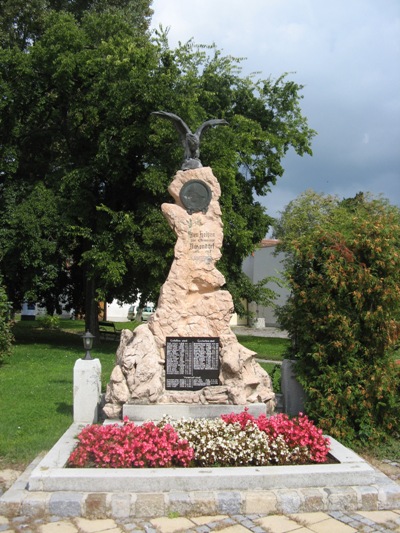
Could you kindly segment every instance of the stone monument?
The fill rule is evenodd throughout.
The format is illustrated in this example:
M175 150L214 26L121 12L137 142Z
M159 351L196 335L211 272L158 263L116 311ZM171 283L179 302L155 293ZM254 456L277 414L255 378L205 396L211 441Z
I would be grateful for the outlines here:
M134 332L123 330L114 368L107 389L104 410L105 415L110 418L120 417L123 412L123 406L135 404L149 405L160 404L235 405L245 407L254 404L264 404L266 413L273 413L275 405L275 397L269 376L254 359L255 353L240 345L230 326L230 320L233 313L233 301L229 292L221 289L225 283L224 277L215 266L220 257L223 240L223 227L219 202L221 192L219 184L211 169L207 167L202 167L199 158L199 142L194 153L185 151L184 170L178 171L168 189L175 202L162 204L162 212L177 237L174 252L174 258L168 277L161 290L156 311L147 323L138 326ZM222 124L226 121L206 121L208 125Z

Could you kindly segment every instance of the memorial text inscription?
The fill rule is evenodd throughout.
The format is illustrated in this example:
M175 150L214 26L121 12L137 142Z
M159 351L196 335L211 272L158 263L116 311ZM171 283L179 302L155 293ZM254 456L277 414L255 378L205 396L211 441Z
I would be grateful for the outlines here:
M166 342L166 356L165 360L166 390L199 390L207 386L219 385L219 337L167 337Z

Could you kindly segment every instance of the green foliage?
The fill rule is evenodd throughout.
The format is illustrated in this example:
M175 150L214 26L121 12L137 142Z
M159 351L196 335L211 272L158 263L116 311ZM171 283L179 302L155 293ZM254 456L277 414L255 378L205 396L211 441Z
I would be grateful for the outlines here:
M48 329L59 329L60 327L60 319L58 316L54 315L44 315L46 316L37 317L36 320L41 328Z
M32 19L25 18L25 4L6 1L0 15L0 22L3 29L0 54L0 88L3 96L0 102L0 219L0 271L4 276L8 295L16 308L27 298L44 303L50 312L57 309L61 296L78 312L86 312L87 328L96 333L97 301L105 300L135 301L139 292L144 300L157 300L160 285L166 278L173 256L174 236L160 212L161 203L172 201L167 191L172 176L181 165L182 151L176 132L171 124L151 118L151 112L162 109L178 113L193 129L210 117L226 118L230 127L209 130L204 137L201 155L202 163L212 167L221 184L224 231L224 248L219 267L225 275L239 312L241 297L261 301L271 297L263 287L251 288L241 272L242 261L265 235L271 220L254 196L265 195L283 172L282 159L291 146L300 155L311 153L310 143L314 135L300 109L302 87L283 75L276 80L241 76L239 59L224 56L214 47L197 47L192 41L170 50L165 32L150 37L147 31L151 10L149 1L115 0L111 3L101 0L78 2L34 0L32 4Z
M153 11L150 7L152 0L82 0L77 1L63 0L2 0L0 7L0 43L1 47L19 48L23 51L41 38L46 25L46 17L53 11L62 11L71 13L79 21L87 12L100 13L123 13L125 20L134 28L141 33L148 30Z
M274 365L274 366L270 375L272 381L273 389L275 393L281 393L281 365Z
M335 203L324 213L319 213L318 224L302 227L302 231L281 235L282 241L281 247L287 254L287 273L292 292L287 304L281 309L279 315L282 326L289 331L292 341L292 352L297 358L297 374L308 395L307 412L328 433L348 443L353 441L368 442L398 431L400 419L399 384L399 368L395 366L393 353L400 331L400 210L385 201L360 194L354 198ZM290 208L281 227L293 227ZM326 198L321 198L321 205L325 205ZM301 212L301 200L297 206Z
M4 289L2 285L2 280L0 277L0 366L4 361L5 359L11 355L13 337L11 331L10 318L11 306L7 299L7 296Z
M35 301L43 301L50 312L58 308L58 295L61 291L60 284L66 283L67 271L64 262L65 247L62 242L63 230L61 224L58 202L53 192L46 187L42 182L37 182L29 193L23 190L18 190L18 182L8 184L4 192L0 214L1 227L0 231L1 269L9 297L17 310L24 300Z

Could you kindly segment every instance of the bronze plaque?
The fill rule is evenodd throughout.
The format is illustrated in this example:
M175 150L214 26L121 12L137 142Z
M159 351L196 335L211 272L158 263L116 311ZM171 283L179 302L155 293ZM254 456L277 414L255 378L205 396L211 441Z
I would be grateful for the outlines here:
M211 200L212 194L210 187L204 182L200 180L190 180L182 186L180 193L180 198L184 206L189 214L192 214L196 212L201 212L206 213Z
M219 337L166 337L165 360L165 373L166 379L165 388L168 390L199 390L205 387L219 385L219 372L220 368L219 355Z

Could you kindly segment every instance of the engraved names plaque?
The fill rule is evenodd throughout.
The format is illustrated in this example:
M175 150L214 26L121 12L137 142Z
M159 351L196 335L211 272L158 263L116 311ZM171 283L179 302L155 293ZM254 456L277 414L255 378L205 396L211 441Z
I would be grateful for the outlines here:
M168 390L199 390L205 387L219 385L219 337L166 337L166 344L165 370L166 380L165 388Z

